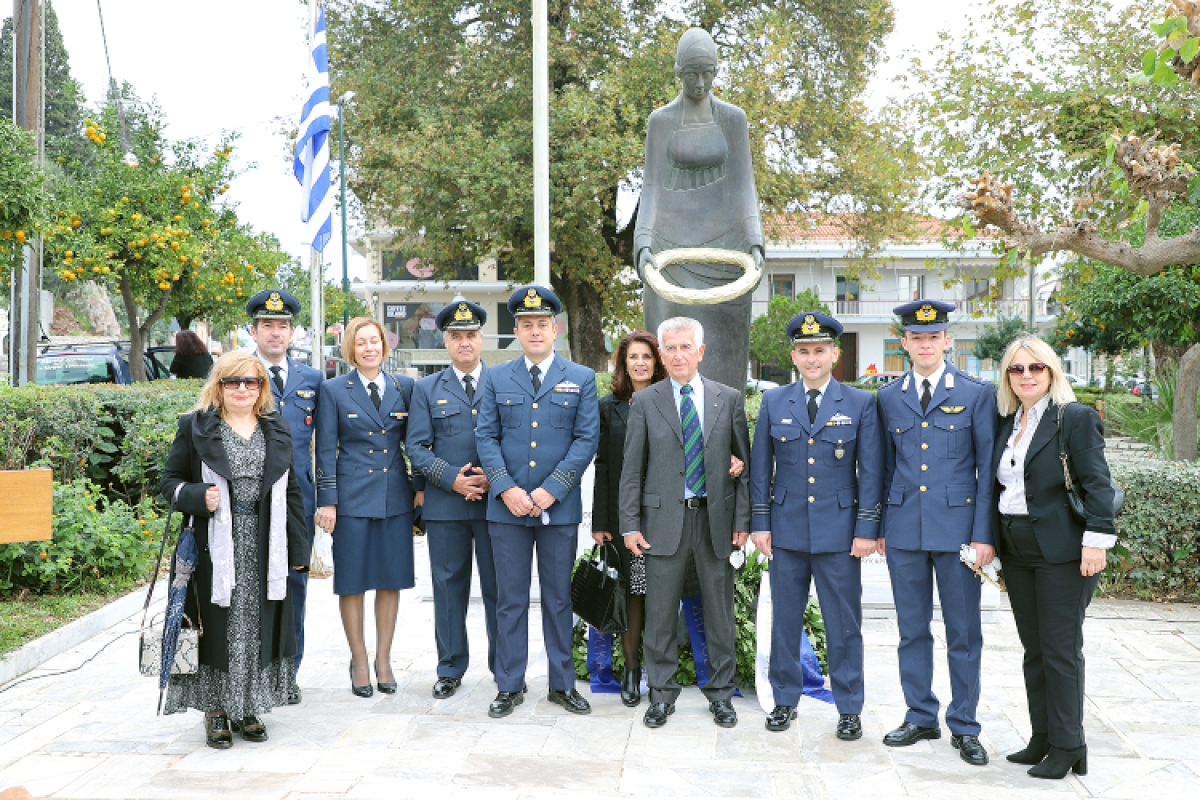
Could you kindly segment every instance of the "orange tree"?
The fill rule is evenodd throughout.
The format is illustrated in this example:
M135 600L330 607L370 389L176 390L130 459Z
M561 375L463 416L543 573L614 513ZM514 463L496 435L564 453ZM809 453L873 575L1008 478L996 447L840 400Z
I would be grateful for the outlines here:
M227 327L239 318L244 299L273 281L276 268L287 259L274 242L239 221L234 206L222 198L236 175L230 163L232 139L227 137L211 152L195 141L169 142L162 134L162 117L155 107L121 111L111 104L86 121L82 134L90 143L80 156L59 159L63 173L52 189L52 217L44 229L47 267L67 282L88 279L100 282L118 293L129 320L130 368L135 380L146 380L142 356L151 327L166 316L176 316L184 326L195 318L207 318L218 328Z
M43 177L36 165L36 151L31 134L7 120L0 119L0 287L7 287L12 268L20 261L25 243L33 239L35 226L43 209Z

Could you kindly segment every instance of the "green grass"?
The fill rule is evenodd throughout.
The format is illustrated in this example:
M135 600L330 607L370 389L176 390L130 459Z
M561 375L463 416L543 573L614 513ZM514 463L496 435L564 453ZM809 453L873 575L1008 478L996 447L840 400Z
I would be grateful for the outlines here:
M39 595L29 594L21 598L12 597L0 598L0 656L5 656L31 641L86 615L134 589L134 583L120 583L97 592L65 595Z

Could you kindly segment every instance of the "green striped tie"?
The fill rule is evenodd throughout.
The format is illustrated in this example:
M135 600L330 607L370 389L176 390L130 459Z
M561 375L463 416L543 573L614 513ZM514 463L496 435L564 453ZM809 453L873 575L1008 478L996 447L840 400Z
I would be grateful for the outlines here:
M681 389L680 416L685 448L685 485L696 497L705 496L705 478L703 444L703 436L697 411L691 396L693 390L690 385L683 385Z

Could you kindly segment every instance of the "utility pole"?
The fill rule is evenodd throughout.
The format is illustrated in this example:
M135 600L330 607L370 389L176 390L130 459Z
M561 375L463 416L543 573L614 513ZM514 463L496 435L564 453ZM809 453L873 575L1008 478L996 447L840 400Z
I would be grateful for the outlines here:
M19 126L34 133L40 165L44 160L44 12L41 0L13 0L14 40L14 68L13 121ZM40 236L25 247L24 268L13 272L10 312L9 354L10 382L14 385L23 385L36 381L36 347L41 334L39 325L41 240Z
M533 58L533 176L535 257L534 264L534 282L547 288L551 286L550 268L549 179L549 98L547 12L547 0L533 0L532 8Z

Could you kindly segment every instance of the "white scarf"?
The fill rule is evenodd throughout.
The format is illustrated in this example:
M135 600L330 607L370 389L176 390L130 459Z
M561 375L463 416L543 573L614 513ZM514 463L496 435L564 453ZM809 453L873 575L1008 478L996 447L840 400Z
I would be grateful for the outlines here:
M236 584L233 546L231 496L227 480L202 461L202 482L215 485L219 493L218 507L210 522L208 534L210 555L213 566L212 601L217 606L228 608L231 603L232 590ZM289 471L285 471L272 487L270 505L268 563L268 600L277 601L286 598L288 573L287 556L287 486Z

